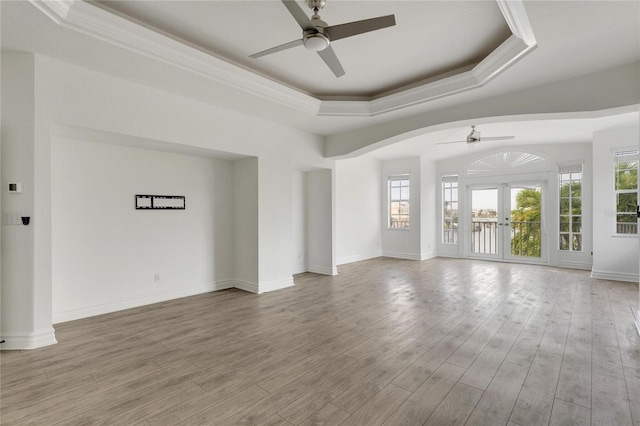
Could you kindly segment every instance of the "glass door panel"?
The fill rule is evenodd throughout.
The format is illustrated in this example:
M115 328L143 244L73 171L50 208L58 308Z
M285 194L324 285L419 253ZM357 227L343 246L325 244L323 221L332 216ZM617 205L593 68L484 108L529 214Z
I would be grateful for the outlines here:
M542 260L542 248L544 244L544 235L542 231L542 184L538 183L530 184L499 184L480 187L470 187L470 205L471 206L468 237L469 257L487 258L502 260L538 261Z
M498 225L499 203L499 188L493 187L494 188L471 189L471 208L470 251L473 256L498 257L501 253L499 229Z
M526 185L511 185L505 188L509 193L505 200L506 204L505 209L505 243L509 248L506 258L540 258L542 249L542 193L540 184Z

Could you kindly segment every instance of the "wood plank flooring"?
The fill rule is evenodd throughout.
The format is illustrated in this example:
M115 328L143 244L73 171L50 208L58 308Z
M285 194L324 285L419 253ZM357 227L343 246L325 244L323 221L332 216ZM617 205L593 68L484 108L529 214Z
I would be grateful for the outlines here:
M638 302L638 284L591 279L588 272L527 265L438 258L420 262L380 258L342 266L334 278L309 273L296 276L296 287L260 295L234 290L225 290L56 325L58 345L31 351L5 351L0 354L1 380L0 420L3 425L175 425L508 425L640 425L640 340L633 324L632 310Z

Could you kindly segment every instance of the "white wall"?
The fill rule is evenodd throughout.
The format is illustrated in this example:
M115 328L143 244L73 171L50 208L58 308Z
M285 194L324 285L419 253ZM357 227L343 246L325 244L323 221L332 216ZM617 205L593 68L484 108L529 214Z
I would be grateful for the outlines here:
M333 252L333 208L332 185L332 174L330 169L306 172L306 195L307 228L306 232L307 238L307 271L328 275L337 275L337 270L335 264Z
M593 197L594 227L594 251L592 276L599 278L637 282L639 267L639 245L637 236L614 236L615 224L615 209L613 164L614 159L612 149L624 147L637 147L640 140L638 126L601 131L594 134L593 147Z
M258 263L256 276L257 293L293 285L292 275L291 185L293 164L328 169L333 169L333 161L323 158L323 139L318 136L127 81L40 56L2 53L2 103L13 106L26 102L28 108L23 117L3 117L3 141L2 164L3 173L14 168L33 181L32 192L25 191L23 200L32 197L32 224L14 237L3 227L3 243L15 248L24 247L20 262L15 263L7 249L2 250L3 277L2 304L4 348L21 348L41 346L55 342L52 324L52 291L51 145L52 129L57 125L99 131L158 142L257 157L257 243ZM26 118L26 135L8 132ZM3 200L3 210L12 207Z
M35 124L36 110L34 79L35 75L35 63L33 55L2 52L1 86L2 100L2 155L1 177L2 181L2 211L31 217L31 225L2 225L1 318L1 337L7 341L3 344L2 349L31 348L56 343L51 322L50 256L40 248L48 243L47 211L38 205L36 177L47 172L48 168L38 169L34 158L48 149L36 146ZM23 183L23 194L8 194L5 190L8 181L17 181Z
M54 138L52 142L52 231L53 275L53 319L55 323L233 286L233 205L232 164L226 161L78 140ZM182 195L186 196L186 210L135 210L134 194ZM154 274L159 274L160 280L155 283Z
M421 225L420 229L421 235L421 260L428 259L436 256L437 228L437 192L440 187L437 176L436 167L436 162L430 159L426 156L422 156L420 160L420 217Z
M337 235L337 265L343 264L381 256L381 233L382 215L380 207L382 202L382 193L380 189L381 173L381 164L379 160L368 158L357 158L336 161L336 195L337 215L336 219Z
M293 170L292 181L292 241L293 245L292 256L293 274L303 273L307 271L307 256L306 252L307 246L307 208L306 173L298 170Z
M382 162L382 176L380 189L382 196L381 202L382 256L419 260L422 254L421 241L422 243L421 224L421 161L418 156L406 159L386 161ZM401 174L409 174L410 186L410 224L409 229L389 229L388 188L388 177Z
M258 229L258 158L249 158L233 162L233 224L234 234L233 239L234 255L233 259L235 283L237 287L254 292L259 292L258 247L259 234Z

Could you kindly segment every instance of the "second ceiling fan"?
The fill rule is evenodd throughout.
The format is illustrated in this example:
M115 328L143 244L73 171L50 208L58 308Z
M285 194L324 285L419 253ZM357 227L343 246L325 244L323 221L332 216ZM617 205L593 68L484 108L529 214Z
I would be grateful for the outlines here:
M303 31L302 38L250 55L251 58L257 58L291 48L303 45L309 50L316 51L321 58L338 78L346 73L332 48L331 42L364 33L377 30L395 25L395 15L390 15L342 24L330 26L320 18L318 12L325 6L326 0L306 0L308 7L314 11L310 19L294 0L282 0L282 2L297 22Z
M467 135L466 140L442 142L435 143L438 145L445 144L462 143L466 142L467 143L474 143L482 141L491 141L506 140L510 140L515 138L515 136L501 136L485 137L481 137L481 132L475 130L475 125L471 125L471 134Z

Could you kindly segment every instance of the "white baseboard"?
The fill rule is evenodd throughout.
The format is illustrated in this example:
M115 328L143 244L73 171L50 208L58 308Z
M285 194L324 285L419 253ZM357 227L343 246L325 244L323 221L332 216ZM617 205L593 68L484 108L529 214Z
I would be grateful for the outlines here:
M20 334L13 333L9 334L2 334L2 338L6 341L0 345L0 349L5 350L11 350L34 349L55 344L58 343L55 337L55 332L52 326L51 328L43 331Z
M337 267L330 268L332 267L316 266L310 265L308 266L307 267L307 271L310 272L320 274L333 276L338 274L337 269Z
M422 253L420 257L420 260L425 260L437 257L437 254L434 252L428 252L426 253Z
M376 252L368 253L348 256L342 257L336 260L337 265L341 265L356 262L370 259L380 257L382 254L380 250Z
M282 280L277 280L269 282L263 283L258 284L235 280L234 287L242 290L256 294L273 291L294 286L293 276Z
M587 270L591 270L592 268L592 264L590 263L577 262L567 261L558 261L556 265L552 265L562 268L572 269Z
M606 271L602 271L592 270L591 275L592 279L593 278L616 281L634 282L637 283L639 277L637 273L626 273Z
M413 260L422 260L421 254L406 253L398 252L394 252L382 251L382 256L386 257L402 259Z
M114 301L103 304L65 311L53 313L53 324L95 316L118 311L151 304L195 295L234 287L235 282L230 280L226 280L193 287L186 288L178 291L150 294L138 298Z
M277 280L269 282L259 284L259 289L258 293L262 293L267 292L278 290L294 286L294 281L292 276L282 280Z
M237 288L238 289L256 294L260 293L259 292L259 288L258 284L239 280L235 280L234 282L233 280L233 287Z
M302 273L307 272L307 268L306 265L302 264L300 265L296 265L293 267L293 271L292 273L293 275Z

